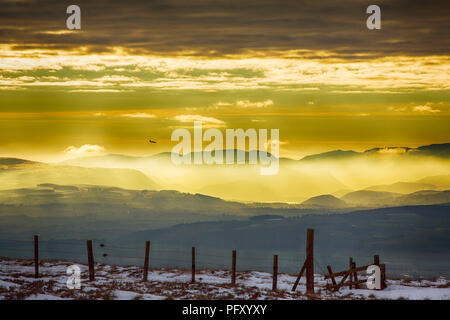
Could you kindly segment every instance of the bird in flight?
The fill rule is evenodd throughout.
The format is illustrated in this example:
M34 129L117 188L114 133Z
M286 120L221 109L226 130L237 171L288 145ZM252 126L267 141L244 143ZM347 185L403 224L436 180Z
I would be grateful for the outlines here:
M156 144L157 142L153 140L149 139L149 142L152 143Z

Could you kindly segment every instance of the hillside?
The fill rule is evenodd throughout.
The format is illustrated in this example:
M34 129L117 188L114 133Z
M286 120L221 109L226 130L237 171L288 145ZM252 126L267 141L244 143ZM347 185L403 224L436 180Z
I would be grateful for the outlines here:
M421 190L423 191L418 191L410 194L399 197L397 203L400 205L422 205L426 204L428 205L437 204L450 203L450 190L441 191L429 190Z
M322 195L320 196L316 196L309 199L301 203L303 206L310 207L315 207L334 208L343 208L348 207L348 205L345 201L335 197L336 196L330 195Z
M381 253L389 264L391 274L405 273L418 275L429 274L450 276L448 268L450 261L450 218L448 206L436 205L434 206L408 206L356 211L347 213L324 215L306 215L296 218L208 222L181 224L168 228L135 232L120 238L123 243L141 243L149 239L158 244L181 246L193 245L201 247L220 249L235 249L248 252L256 250L263 252L275 252L280 249L294 257L300 252L304 252L306 232L307 227L315 229L315 255L322 266L329 264L344 267L348 262L348 255L358 260L364 259L376 252Z
M323 213L322 210L301 208L297 205L264 203L256 204L248 204L229 201L201 194L184 193L172 190L134 190L96 185L58 185L45 183L31 188L25 188L5 190L0 190L0 233L3 238L26 239L34 234L39 233L48 238L63 239L106 236L113 238L132 231L166 227L181 223L209 221L245 219L256 215L269 214L276 214L284 216L295 216L314 213Z
M28 237L34 233L41 233L56 239L84 237L96 237L100 234L114 238L129 232L148 229L155 229L172 226L176 224L205 221L240 220L250 217L263 215L287 217L295 217L310 214L328 215L354 211L366 207L422 205L450 203L450 191L422 191L406 195L365 191L353 192L342 198L352 200L347 202L330 195L316 196L305 202L293 204L283 203L246 203L230 201L202 194L184 193L172 190L135 190L97 185L60 185L43 183L34 187L4 190L0 190L0 231L6 237ZM237 192L241 189L236 187Z
M373 206L373 207L394 205L395 200L401 196L400 194L389 192L374 191L366 190L358 190L360 191L351 192L341 197L341 199L350 204L364 206Z
M382 185L372 186L364 189L366 190L384 192L390 192L395 193L408 194L419 191L424 190L442 190L446 188L427 183L409 182L398 182L392 184L386 185Z
M255 220L204 222L188 224L181 224L168 228L136 232L123 237L124 241L152 239L166 243L197 243L207 246L223 246L247 248L275 247L290 248L296 248L300 243L304 243L305 230L310 227L314 228L320 233L317 244L327 251L332 251L342 243L347 247L357 244L364 248L373 248L384 241L390 241L391 245L386 246L383 250L387 250L404 246L413 251L419 248L430 247L433 239L437 239L441 237L443 241L435 249L441 249L450 254L447 244L450 239L450 221L449 206L441 205L431 206L408 206L355 211L347 213L323 215L311 215L273 220ZM428 235L429 242L424 243L418 243ZM359 242L363 237L365 242Z
M335 151L331 151L323 153L306 156L301 159L301 161L312 161L331 160L340 160L349 159L359 155L359 153L354 151L348 150L350 151L337 150L333 150Z
M371 207L394 206L417 205L429 205L450 203L450 191L448 190L441 191L431 190L422 190L407 194L402 194L390 192L363 190L347 193L341 199L352 205L367 206Z
M62 165L52 165L19 159L3 158L0 162L2 163L0 173L0 190L19 188L27 188L34 187L38 184L47 183L66 185L81 184L91 184L118 187L130 189L157 189L158 185L147 176L139 171L131 169L91 168Z
M424 178L418 181L420 183L434 184L435 185L441 186L447 189L450 189L450 175L439 175L437 176L432 176Z
M241 204L199 194L188 194L169 190L165 191L133 190L93 185L83 185L65 186L50 184L41 184L37 187L8 190L0 190L0 233L4 237L25 238L34 233L41 233L53 238L67 238L104 235L105 236L116 236L124 232L146 228L157 228L184 222L204 221L230 219L237 219L241 216L253 216L253 209Z
M0 157L0 165L3 169L7 169L9 167L20 165L29 164L37 163L36 162L22 159L16 158L10 158Z

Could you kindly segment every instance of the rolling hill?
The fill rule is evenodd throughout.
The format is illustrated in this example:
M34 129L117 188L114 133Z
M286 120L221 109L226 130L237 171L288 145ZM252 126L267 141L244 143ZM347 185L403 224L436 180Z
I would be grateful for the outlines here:
M1 158L0 163L0 190L19 188L31 188L43 183L48 183L65 185L70 184L91 184L120 187L130 189L157 189L158 185L150 178L141 172L133 169L97 168L82 167L63 165L53 165L37 162L20 159L8 158Z
M386 192L365 190L358 190L360 191L351 192L340 198L348 203L353 205L366 206L370 206L374 207L394 205L396 199L400 197L400 194L390 192Z
M441 191L429 190L421 190L423 191L418 191L410 194L401 196L397 200L397 205L426 205L439 204L450 203L450 190Z
M432 176L421 179L418 181L416 182L428 184L432 184L448 189L450 189L450 175L438 175L436 176Z
M348 205L345 201L335 197L336 196L330 195L323 195L319 196L316 196L309 199L301 203L304 206L309 207L330 208L344 208L348 207Z
M362 206L378 207L387 206L423 205L443 204L450 203L450 190L439 191L433 190L424 190L418 191L408 194L402 194L387 192L363 190L352 192L340 198L350 204Z
M389 192L396 193L407 194L423 190L442 190L446 188L427 183L409 182L397 182L397 183L386 185L382 185L372 186L364 189L366 190L384 192Z

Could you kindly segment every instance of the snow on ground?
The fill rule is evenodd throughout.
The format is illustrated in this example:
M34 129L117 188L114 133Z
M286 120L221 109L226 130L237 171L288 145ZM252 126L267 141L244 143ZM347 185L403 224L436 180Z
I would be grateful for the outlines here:
M68 289L66 284L68 277L66 271L68 266L75 264L67 261L41 261L40 266L40 279L34 279L34 266L32 260L0 258L0 300L11 299L43 300L82 299L152 300L163 299L322 299L415 299L450 300L450 281L443 278L428 280L391 279L387 281L388 286L385 290L351 289L347 287L341 288L338 292L332 293L326 290L327 282L322 275L315 275L316 294L312 295L305 295L306 285L304 276L295 292L290 292L297 275L279 274L278 279L278 292L272 292L272 275L266 272L252 271L237 272L236 286L230 285L230 272L221 270L199 270L196 275L196 283L191 285L191 275L190 270L171 269L155 269L150 271L146 283L142 282L142 267L132 266L127 267L99 264L95 266L96 279L93 283L88 281L88 269L86 265L76 263L81 268L81 289Z

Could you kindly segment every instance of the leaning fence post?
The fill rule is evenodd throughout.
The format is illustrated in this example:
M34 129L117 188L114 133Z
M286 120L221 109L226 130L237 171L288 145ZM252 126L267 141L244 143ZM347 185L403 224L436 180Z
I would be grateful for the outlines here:
M144 276L143 280L145 283L148 279L149 260L150 242L151 241L146 241L145 255L144 266Z
M38 235L34 235L34 255L35 273L35 278L39 278L39 244L38 240L39 236Z
M195 283L195 270L196 266L195 265L195 247L192 247L192 277L191 282L194 283Z
M307 264L307 263L306 259L305 261L298 276L297 277L297 278L291 290L292 292L296 291L296 289L304 272L305 272Z
M278 267L278 255L274 255L273 260L273 280L272 289L273 291L277 291L277 285Z
M94 265L94 259L92 245L92 240L87 240L87 250L88 258L89 276L89 281L93 281L95 280Z
M332 267L328 265L327 267L330 277L332 281L332 283L335 287L336 285L336 281L333 275L333 273L331 268Z
M235 285L236 281L236 250L233 250L232 253L232 277L231 281L232 285Z

